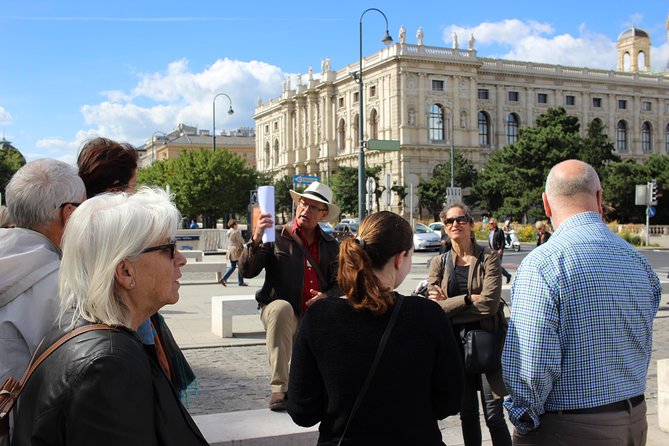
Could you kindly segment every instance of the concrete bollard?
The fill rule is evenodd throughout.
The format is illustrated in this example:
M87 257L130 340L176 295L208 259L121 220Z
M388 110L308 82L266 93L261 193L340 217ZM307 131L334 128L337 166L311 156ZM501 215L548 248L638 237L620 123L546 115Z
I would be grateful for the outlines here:
M661 430L665 432L669 432L669 359L662 359L657 361L657 375L658 397L658 424Z

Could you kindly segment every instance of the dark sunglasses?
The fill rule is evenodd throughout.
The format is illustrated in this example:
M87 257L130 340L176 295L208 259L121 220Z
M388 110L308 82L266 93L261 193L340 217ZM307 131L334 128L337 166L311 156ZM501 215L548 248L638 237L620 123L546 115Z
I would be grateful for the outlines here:
M165 251L169 250L171 258L174 259L174 255L176 248L176 241L173 241L168 244L161 245L147 248L141 251L141 253L147 253L157 251Z
M81 205L81 203L73 202L64 202L58 207L61 209L67 206L68 205L72 205L73 207L77 207Z
M467 223L471 222L470 221L469 217L465 216L460 216L456 217L450 217L445 219L445 225L448 226L452 226L454 222L456 222L461 225Z

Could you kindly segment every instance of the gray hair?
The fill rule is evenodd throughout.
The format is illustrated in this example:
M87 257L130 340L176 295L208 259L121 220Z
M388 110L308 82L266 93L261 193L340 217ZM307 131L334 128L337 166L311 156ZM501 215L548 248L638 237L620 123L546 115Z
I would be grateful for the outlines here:
M556 198L561 197L565 198L583 194L588 195L594 194L601 189L600 180L595 170L588 164L584 162L576 161L583 168L576 172L570 171L571 175L567 175L564 169L556 169L561 163L553 167L548 174L546 181L545 192L549 198Z
M180 214L167 193L158 188L143 187L136 193L104 193L87 200L73 212L66 226L62 241L63 254L60 271L61 321L66 310L74 309L72 326L78 317L91 322L99 322L111 325L131 327L130 315L117 290L115 279L116 266L123 260L134 260L144 249L174 238L181 218Z
M71 202L80 202L86 199L86 192L84 184L75 167L64 162L52 159L39 159L26 164L16 172L6 187L6 200L8 208L16 226L29 229L38 230L47 226L57 217L60 206L64 203Z

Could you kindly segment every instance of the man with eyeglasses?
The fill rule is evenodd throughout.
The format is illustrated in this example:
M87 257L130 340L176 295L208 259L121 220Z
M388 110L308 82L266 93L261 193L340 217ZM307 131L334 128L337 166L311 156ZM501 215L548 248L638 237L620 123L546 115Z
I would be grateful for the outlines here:
M332 203L332 190L319 182L313 182L303 192L289 191L296 205L295 216L291 224L275 227L275 242L262 244L263 231L273 226L274 216L268 213L261 214L250 241L245 247L239 261L239 267L242 275L247 278L255 277L265 268L265 281L262 287L256 294L261 310L261 319L266 330L268 357L271 369L271 395L268 407L274 411L285 410L289 371L289 363L292 353L293 342L301 317L312 303L327 296L341 296L337 281L339 246L337 240L320 229L319 222L328 220L339 215L339 208Z
M58 291L58 279L61 255L60 244L65 225L70 216L86 197L86 189L74 166L52 159L40 159L26 164L16 172L6 187L6 199L9 212L17 227L9 229L0 229L0 383L10 376L20 380L36 347L58 315L59 308Z

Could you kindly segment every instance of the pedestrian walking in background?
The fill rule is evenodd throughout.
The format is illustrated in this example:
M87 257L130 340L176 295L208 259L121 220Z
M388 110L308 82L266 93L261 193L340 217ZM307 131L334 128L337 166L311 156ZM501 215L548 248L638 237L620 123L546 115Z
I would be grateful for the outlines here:
M285 410L289 375L289 363L292 353L294 339L300 321L309 306L328 295L341 296L337 280L339 244L336 239L322 230L318 222L335 218L339 213L339 207L332 203L332 192L329 186L314 181L303 192L289 191L296 206L295 217L292 223L275 228L275 242L262 243L263 232L273 227L273 216L268 213L261 213L250 241L246 244L239 262L239 268L244 278L255 278L264 268L266 277L263 286L255 295L262 311L260 316L266 331L266 343L271 371L269 409L276 411Z
M443 445L437 420L459 412L462 393L462 368L459 351L448 319L438 305L420 297L404 297L393 291L401 284L411 269L413 250L412 229L401 216L387 211L370 214L362 223L357 237L342 241L339 260L339 285L345 295L320 300L311 306L302 323L297 338L291 364L288 403L289 414L299 426L312 426L320 421L318 445Z
M551 235L551 234L547 229L547 224L542 221L537 221L535 225L537 232L537 241L536 246L539 246L547 242Z
M489 247L497 252L499 257L500 263L501 274L506 278L507 285L511 279L511 275L501 264L505 247L506 239L504 233L498 226L497 220L492 217L489 221L489 227L490 231L488 237Z
M511 395L505 403L515 428L514 444L539 446L612 444L644 445L647 433L645 393L648 367L651 356L653 321L659 306L661 291L659 279L646 259L602 222L602 189L595 169L578 160L568 160L553 166L547 178L542 202L555 230L550 242L534 249L521 263L511 292L513 305L503 357L504 378Z
M480 446L482 441L479 417L479 391L485 418L494 446L506 446L511 444L511 439L504 416L502 400L507 393L503 383L500 359L506 325L501 300L501 283L500 262L497 251L485 248L475 242L473 228L473 219L467 207L459 203L447 206L445 223L452 245L449 252L433 258L429 266L428 281L428 297L438 303L449 317L458 338L464 340L471 330L485 330L496 335L497 343L489 354L494 357L495 369L485 373L465 370L465 378L460 411L460 416L465 446ZM465 355L463 343L459 343L461 357Z
M238 222L234 219L230 219L227 224L229 229L226 234L227 242L227 247L226 258L231 264L220 282L223 286L227 286L226 280L230 277L237 267L238 261L242 253L244 246L244 240L238 229ZM240 270L238 270L238 286L249 286L244 281Z

